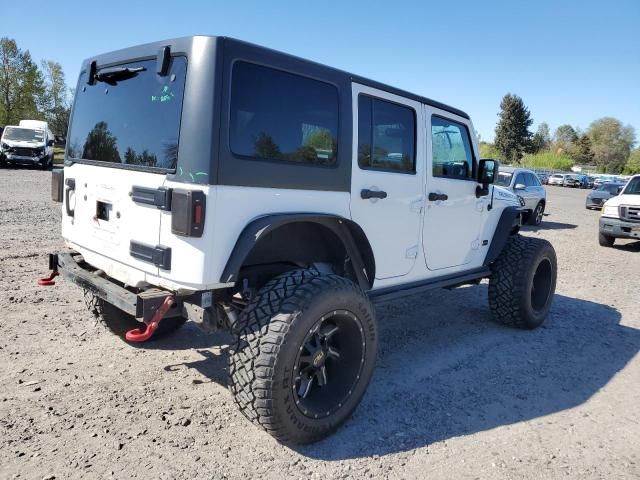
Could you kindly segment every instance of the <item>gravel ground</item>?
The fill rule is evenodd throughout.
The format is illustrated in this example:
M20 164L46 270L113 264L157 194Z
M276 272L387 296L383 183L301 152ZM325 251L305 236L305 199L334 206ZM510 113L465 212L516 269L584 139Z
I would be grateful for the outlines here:
M237 413L225 384L226 336L204 334L189 323L174 336L139 347L128 345L96 323L84 307L79 289L61 280L52 288L38 288L34 280L46 272L46 253L63 247L59 234L60 207L49 200L49 173L29 170L0 170L0 478L388 478L640 478L640 311L637 296L640 289L640 242L620 242L610 250L597 245L597 212L584 210L585 191L549 187L549 212L541 229L526 229L525 234L549 239L557 249L559 265L558 288L552 312L545 325L536 331L518 331L489 322L486 284L454 290L437 290L378 308L381 341L376 373L360 408L337 434L315 445L293 449L280 445Z

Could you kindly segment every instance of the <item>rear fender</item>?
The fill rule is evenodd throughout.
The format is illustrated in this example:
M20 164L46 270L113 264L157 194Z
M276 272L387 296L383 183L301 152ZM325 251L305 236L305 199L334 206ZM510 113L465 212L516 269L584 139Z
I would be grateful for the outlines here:
M366 291L371 289L375 276L375 263L372 249L362 229L353 221L336 215L320 214L278 214L261 217L253 221L246 226L240 235L222 274L221 279L223 283L238 282L240 271L247 258L256 245L270 233L285 225L305 223L309 223L321 226L331 231L340 240L352 264L355 276L360 287Z

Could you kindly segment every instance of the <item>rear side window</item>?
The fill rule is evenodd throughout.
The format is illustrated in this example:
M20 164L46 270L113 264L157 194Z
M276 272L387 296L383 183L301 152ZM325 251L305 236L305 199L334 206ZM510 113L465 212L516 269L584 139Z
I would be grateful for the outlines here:
M252 158L329 166L336 164L338 125L338 91L334 85L274 69L239 61L234 64L231 83L230 148L235 155Z
M433 176L460 179L472 179L474 171L474 160L468 131L465 126L457 122L440 117L432 116L432 146L433 168Z
M187 67L186 57L173 57L168 75L159 77L156 72L156 59L139 61L98 70L98 79L94 85L87 84L87 72L81 75L75 101L67 150L68 157L78 161L84 160L158 168L171 170L176 168L183 96ZM130 74L122 73L124 69L130 69Z
M358 163L360 168L413 174L415 170L415 149L416 123L414 109L365 95L359 95L358 102Z

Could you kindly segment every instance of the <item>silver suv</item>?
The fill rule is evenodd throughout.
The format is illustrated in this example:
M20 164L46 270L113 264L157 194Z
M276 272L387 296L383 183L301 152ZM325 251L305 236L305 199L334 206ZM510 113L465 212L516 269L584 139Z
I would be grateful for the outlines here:
M540 225L542 221L544 211L546 204L546 191L536 174L530 170L505 166L500 166L498 177L497 184L511 191L518 196L520 202L526 210L525 215L526 221L531 225Z

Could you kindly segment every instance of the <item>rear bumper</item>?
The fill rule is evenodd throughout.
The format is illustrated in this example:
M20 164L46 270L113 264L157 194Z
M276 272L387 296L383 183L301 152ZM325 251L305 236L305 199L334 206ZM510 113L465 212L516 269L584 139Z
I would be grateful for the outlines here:
M599 230L601 234L616 238L623 238L640 239L640 223L626 221L614 218L605 217L601 217L599 221Z
M198 292L185 296L180 296L171 291L155 288L134 292L126 288L116 281L105 276L103 272L92 267L86 263L80 254L74 253L58 253L49 255L49 269L57 272L65 278L128 314L144 321L148 320L159 307L167 296L172 296L176 299L174 305L164 316L164 318L182 316L184 302L196 302L199 306L205 301L210 301L210 295L206 297L206 292Z

